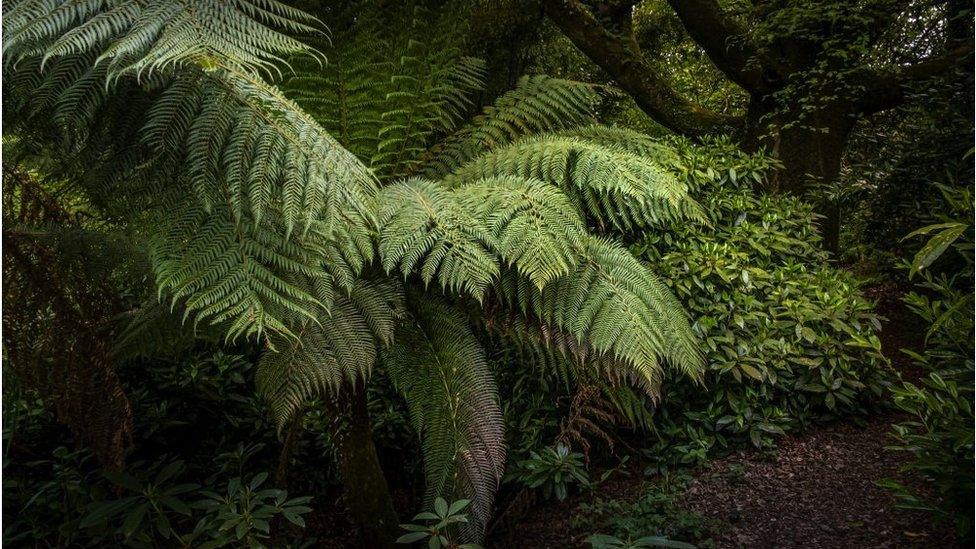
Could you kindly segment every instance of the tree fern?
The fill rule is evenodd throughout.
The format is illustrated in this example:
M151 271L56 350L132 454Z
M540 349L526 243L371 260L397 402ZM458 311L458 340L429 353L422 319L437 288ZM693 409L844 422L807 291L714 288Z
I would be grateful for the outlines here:
M296 338L282 342L275 350L264 353L258 365L256 376L257 389L268 401L279 430L285 426L302 405L315 397L335 395L347 384L355 384L357 380L367 380L376 360L379 345L392 343L396 319L402 309L402 289L391 281L369 282L359 280L349 296L338 295L329 312L305 323L296 329Z
M355 9L332 16L329 25L337 31L332 40L322 37L315 37L310 40L329 60L324 66L316 59L302 55L289 61L296 71L283 81L283 91L313 117L351 152L368 164L381 139L380 131L384 125L380 115L390 86L389 37L381 15L371 11Z
M425 165L425 174L429 177L443 177L474 157L528 135L581 125L592 120L592 111L600 99L595 87L590 84L538 75L521 77L515 89L504 94L466 125L431 149L432 160Z
M318 18L270 0L63 1L25 0L4 5L4 84L7 127L61 151L88 195L144 236L155 287L164 304L192 326L218 330L224 338L257 337L265 346L255 379L280 427L312 398L331 398L383 364L406 399L424 451L429 495L473 498L472 539L482 534L504 463L502 424L494 385L468 318L542 359L560 362L566 375L628 379L654 395L666 363L694 377L702 366L693 335L679 303L647 269L611 238L590 233L646 229L696 218L699 210L676 175L668 148L630 131L589 126L599 94L592 85L538 76L526 78L470 122L471 94L482 87L483 62L462 56L455 32L427 32L449 21L421 10L411 11L408 25L393 29L385 12L324 14L344 22L333 46L323 39ZM295 71L281 91L268 82L289 65ZM434 282L454 301L423 296ZM313 33L314 48L293 37ZM375 278L376 263L392 276ZM405 307L403 285L414 297Z
M631 129L611 126L592 125L571 128L556 133L557 135L582 139L588 142L608 147L625 150L666 169L676 170L682 167L679 155L671 145L642 133Z
M504 471L505 459L503 421L496 388L480 345L462 315L441 302L424 297L414 304L415 319L412 323L402 325L397 335L398 344L383 353L383 363L394 383L407 401L413 425L422 438L428 503L438 496L449 500L463 497L472 499L472 537L479 537L491 516L493 495Z
M587 236L581 220L567 198L556 189L538 180L509 177L496 177L479 180L457 188L455 192L466 210L473 213L490 236L490 243L500 259L541 288L554 279L567 275L575 267L581 246Z
M285 82L285 90L312 113L318 120L382 179L387 180L418 172L423 161L421 155L432 137L451 131L462 121L471 105L470 93L482 87L484 64L481 60L461 55L458 45L462 39L454 18L429 12L419 7L388 7L381 11L369 6L356 5L353 9L328 16L341 31L333 45L321 44L320 49L334 62L322 68L306 57L293 62L298 71ZM389 29L398 25L404 27L393 33Z
M525 139L476 158L461 167L447 178L454 186L464 181L499 175L506 175L540 179L559 186L576 205L579 211L603 226L607 225L619 231L627 231L637 227L650 227L659 223L700 218L700 208L687 194L687 186L652 158L643 157L616 146L608 147L579 138L558 136L540 136Z

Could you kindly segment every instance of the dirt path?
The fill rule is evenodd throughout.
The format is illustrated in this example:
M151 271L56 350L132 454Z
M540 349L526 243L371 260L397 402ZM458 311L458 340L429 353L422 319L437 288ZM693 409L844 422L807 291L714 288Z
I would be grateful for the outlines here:
M874 485L874 481L886 477L897 477L902 456L884 450L890 423L886 418L877 418L863 427L841 424L815 432L805 437L789 437L783 440L773 461L763 461L744 455L735 455L713 462L682 497L683 506L702 514L728 522L731 528L714 538L718 547L794 547L817 548L866 547L951 547L953 541L948 531L933 524L927 515L893 508L894 500L887 491Z
M903 479L898 473L903 457L885 449L891 418L878 417L861 427L849 424L837 424L806 435L784 437L774 458L765 459L751 452L742 452L714 461L697 473L691 487L678 499L681 506L725 524L712 538L718 548L758 548L781 547L826 548L953 547L950 531L933 524L927 515L892 508L894 500L887 491L875 485L873 481L890 476ZM576 531L572 525L574 516L580 513L579 504L594 499L586 495L563 503L539 505L520 522L515 530L490 541L489 547L561 548L586 546L581 542L590 532ZM631 499L639 497L642 489L640 476L614 479L600 489L602 498Z

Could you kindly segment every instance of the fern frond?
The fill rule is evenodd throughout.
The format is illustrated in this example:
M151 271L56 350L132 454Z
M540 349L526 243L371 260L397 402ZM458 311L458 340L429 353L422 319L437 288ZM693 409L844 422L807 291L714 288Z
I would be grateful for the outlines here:
M43 51L44 59L99 50L100 54L96 63L107 62L109 77L116 78L124 73L142 74L185 65L204 67L220 66L250 73L276 74L285 56L313 52L310 47L289 35L297 33L319 33L324 31L317 19L302 11L273 0L169 0L149 2L134 0L107 2L100 0L76 0L55 2L47 0L15 0L6 5L3 20L3 44L5 65Z
M504 262L516 268L520 274L527 277L540 288L556 278L566 275L575 267L580 249L587 236L582 222L573 206L558 189L539 180L510 177L495 177L472 182L453 190L466 210L472 213L491 236L490 244Z
M635 130L614 126L588 125L557 132L556 135L567 137L582 139L595 144L622 149L648 159L665 168L676 168L682 165L681 159L677 151L672 145Z
M289 61L295 71L283 83L282 90L313 117L347 149L366 163L374 155L381 140L380 132L383 126L380 115L384 109L385 94L390 92L389 29L378 13L358 6L349 13L344 13L335 20L330 20L330 26L337 30L333 40L317 37L307 40L325 54L329 61L325 66L310 56L298 56Z
M479 115L429 152L433 157L425 166L425 176L430 177L443 177L477 156L529 135L577 126L593 120L593 111L601 98L594 85L541 75L521 77L516 88L505 93Z
M493 251L493 238L460 202L455 193L433 182L420 179L413 179L383 188L378 196L379 254L384 268L388 273L398 266L404 278L417 269L424 282L429 284L436 275L442 287L453 292L465 291L480 300L486 288L498 276L499 266Z
M556 185L572 199L581 213L587 215L601 226L610 224L620 232L649 227L661 223L700 218L700 207L688 194L686 185L651 158L646 158L617 147L608 147L577 138L549 135L525 139L477 158L458 169L447 180L453 185L480 178L505 175L539 179Z
M422 156L432 138L450 132L469 114L471 93L483 87L484 64L481 60L464 56L461 51L462 36L455 19L419 8L386 6L382 11L374 8L359 6L330 17L333 26L341 31L333 45L321 44L321 48L332 62L322 67L307 59L294 61L296 75L286 82L286 91L315 115L318 121L386 181L421 172L424 160Z
M160 290L174 300L185 300L187 313L216 323L227 322L232 328L229 337L258 335L266 331L287 334L289 319L315 316L311 308L319 305L302 281L331 275L333 281L348 290L357 274L374 258L371 233L375 225L371 209L376 183L368 169L329 135L313 119L272 87L252 75L223 68L206 72L189 68L134 88L128 84L115 87L116 93L104 93L102 66L91 66L93 53L54 58L42 72L38 58L25 60L22 68L15 71L13 100L33 108L35 104L51 109L46 113L34 108L22 123L26 126L49 127L73 143L97 137L91 146L82 143L78 148L104 146L107 153L93 163L111 163L122 183L116 187L127 196L144 191L150 198L148 219L161 223L152 229L153 265ZM217 239L210 249L199 233L185 232L185 227L194 227ZM118 144L113 137L131 134L135 126L137 141ZM26 86L39 83L44 94L34 94ZM118 102L135 97L131 111Z
M566 331L552 325L541 322L532 315L524 315L510 308L496 307L491 309L484 319L483 327L490 334L500 339L516 351L524 363L546 370L554 372L560 380L568 385L573 380L587 377L587 372L591 371L595 374L617 378L622 377L628 381L632 381L629 368L615 359L612 355L597 353L584 341Z
M128 311L119 317L121 328L113 346L112 353L114 361L142 357L155 358L176 356L192 347L197 340L219 341L220 337L214 334L215 330L199 331L183 322L182 315L155 299L145 301L139 308Z
M685 312L678 301L662 282L624 248L608 240L591 237L585 245L582 262L571 274L553 281L540 291L519 277L510 275L502 277L497 285L499 297L506 306L569 333L601 355L609 355L615 362L625 366L629 375L649 394L655 394L663 374L661 362L665 361L697 380L703 367L703 362Z
M383 352L382 361L398 391L405 397L413 424L421 439L427 483L427 503L439 496L449 500L463 498L472 499L468 537L480 538L491 515L493 497L505 468L504 425L496 388L482 350L463 317L444 303L426 296L413 303L415 322L398 330L395 344Z
M376 151L370 160L370 167L389 178L417 173L423 164L422 155L433 135L454 129L463 117L470 104L469 94L481 88L483 84L485 66L483 60L459 55L457 47L440 47L436 44L409 39L398 54L399 63L394 65L391 80L395 87L385 95L384 106L386 110L380 115L383 125Z
M335 395L344 384L368 379L376 359L378 348L377 342L388 344L392 341L396 321L403 307L402 289L398 284L388 281L374 282L359 280L349 296L337 295L329 314L323 314L313 321L309 321L296 331L296 339L280 342L276 349L265 351L257 366L255 381L258 392L267 400L279 430L288 423L294 413L310 400L322 396Z

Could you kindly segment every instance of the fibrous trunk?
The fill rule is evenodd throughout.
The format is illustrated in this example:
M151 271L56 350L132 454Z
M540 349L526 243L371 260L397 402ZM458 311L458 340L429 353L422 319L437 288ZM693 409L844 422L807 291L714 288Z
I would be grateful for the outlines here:
M338 466L343 487L345 503L352 519L360 528L362 547L393 547L398 534L398 522L387 483L380 465L373 439L370 419L368 414L365 387L361 385L347 392L338 406L338 420L332 432L338 455Z

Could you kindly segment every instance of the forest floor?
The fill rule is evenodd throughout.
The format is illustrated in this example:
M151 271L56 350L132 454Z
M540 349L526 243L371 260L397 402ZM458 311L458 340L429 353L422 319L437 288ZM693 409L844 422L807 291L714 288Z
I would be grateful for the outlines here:
M874 482L889 477L917 486L917 481L898 472L906 457L886 450L891 424L903 419L892 412L868 419L860 425L842 422L802 434L782 437L773 455L744 450L716 460L693 472L686 489L674 497L678 509L709 524L707 535L717 548L752 548L785 547L822 548L952 547L955 542L950 530L933 522L927 514L894 508L895 498ZM526 514L515 527L491 536L487 547L552 548L585 547L584 539L595 531L587 531L585 516L597 501L636 501L653 487L641 479L640 465L632 464L630 475L614 476L590 493L561 502L540 504ZM917 335L911 328L915 322L885 288L879 290L879 312L890 319L882 334L883 350L904 378L914 380L921 376L898 349L918 347Z
M806 548L885 547L952 547L952 533L933 523L928 515L893 508L894 500L890 493L873 482L889 476L912 483L897 471L905 458L884 449L893 416L874 418L863 426L838 424L801 436L783 437L773 458L752 451L739 452L714 461L695 472L689 488L677 497L679 508L712 520L711 535L716 548L802 547ZM585 547L583 541L591 532L578 527L585 506L601 500L636 500L649 488L647 483L634 481L634 474L609 480L592 493L562 502L537 506L511 530L489 541L488 547L552 548Z

